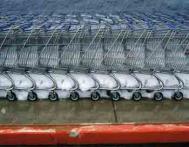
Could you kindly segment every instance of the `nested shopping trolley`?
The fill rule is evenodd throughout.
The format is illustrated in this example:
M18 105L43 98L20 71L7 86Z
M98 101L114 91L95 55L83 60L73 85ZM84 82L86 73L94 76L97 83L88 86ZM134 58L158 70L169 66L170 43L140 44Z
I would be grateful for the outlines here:
M105 15L83 15L79 16L75 15L66 15L64 19L56 16L55 23L49 24L46 17L38 19L27 23L22 23L19 25L4 25L1 30L0 37L0 63L2 79L6 81L8 85L2 85L1 89L6 97L11 100L29 100L34 101L38 99L49 99L53 101L66 98L77 100L80 98L89 97L93 100L97 100L101 98L109 98L116 101L121 98L137 100L144 98L153 98L156 100L161 100L165 97L180 100L188 95L184 93L187 86L186 79L182 79L179 75L181 72L187 74L188 70L189 34L187 26L177 21L158 16L148 17L141 15L128 15L125 14L121 16L117 15L103 16Z

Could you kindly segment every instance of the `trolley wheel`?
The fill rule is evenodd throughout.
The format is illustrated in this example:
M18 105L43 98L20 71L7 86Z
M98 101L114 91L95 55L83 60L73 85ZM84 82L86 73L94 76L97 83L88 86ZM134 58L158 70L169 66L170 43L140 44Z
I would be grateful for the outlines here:
M70 95L70 99L73 101L75 101L79 100L80 97L78 93L76 92L71 92Z
M59 99L58 94L56 92L52 91L49 93L48 99L51 101L58 101Z
M14 92L10 91L7 93L7 94L6 98L10 101L16 101L17 99L16 94Z
M111 96L111 91L110 90L106 90L108 91L106 92L108 96Z
M140 101L142 98L142 94L139 92L134 92L132 96L132 99L135 101Z
M152 90L146 90L147 93L152 93L154 91Z
M38 99L37 94L34 92L32 91L28 93L28 95L27 100L30 101L37 101Z
M119 93L117 92L111 92L110 96L113 101L119 101L120 99L121 98Z
M177 101L181 101L183 98L183 93L178 91L179 92L175 92L173 98L173 99Z
M129 92L130 92L134 91L131 89L126 90Z
M162 101L164 98L163 94L160 92L156 92L154 95L154 100L158 101Z
M92 92L91 95L91 99L94 101L96 101L100 99L100 94L97 92Z

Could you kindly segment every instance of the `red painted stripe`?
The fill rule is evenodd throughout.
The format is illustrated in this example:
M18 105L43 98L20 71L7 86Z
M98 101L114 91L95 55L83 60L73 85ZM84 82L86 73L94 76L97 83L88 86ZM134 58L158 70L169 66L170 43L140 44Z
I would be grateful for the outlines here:
M189 142L189 124L143 124L139 125L131 124L122 124L118 125L102 124L92 124L88 125L74 125L44 126L6 126L0 125L0 145L7 144L5 145L18 144L32 145L39 144L97 144L115 144L138 143L150 143L181 142Z

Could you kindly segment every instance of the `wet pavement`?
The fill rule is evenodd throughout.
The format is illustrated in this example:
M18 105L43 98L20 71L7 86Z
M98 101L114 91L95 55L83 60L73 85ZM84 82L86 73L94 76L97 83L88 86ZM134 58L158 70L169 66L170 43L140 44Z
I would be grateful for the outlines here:
M137 102L122 100L118 102L113 102L109 100L102 100L95 102L87 99L74 102L69 100L65 100L57 102L42 101L34 102L9 102L5 100L0 101L0 124L52 124L52 125L76 123L170 123L189 122L189 101L187 100L180 102L171 101L169 100L161 102L156 102L149 100Z

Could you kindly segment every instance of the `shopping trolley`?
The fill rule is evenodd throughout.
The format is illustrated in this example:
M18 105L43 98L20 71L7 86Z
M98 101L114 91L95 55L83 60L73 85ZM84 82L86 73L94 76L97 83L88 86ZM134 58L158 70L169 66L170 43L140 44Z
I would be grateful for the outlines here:
M28 99L42 99L42 95L39 91L51 100L57 100L63 98L69 98L73 100L77 100L81 97L90 97L94 100L103 97L111 97L116 100L122 97L129 99L139 100L143 97L154 97L155 92L159 92L159 97L162 98L161 92L165 93L166 89L170 91L159 77L156 76L157 73L164 73L168 76L172 74L171 69L182 72L188 68L188 48L189 34L186 27L181 27L181 23L162 17L159 18L160 13L150 17L143 15L137 15L133 14L120 16L116 15L111 15L106 17L103 15L98 15L92 16L83 14L82 16L72 15L66 15L64 20L58 16L53 17L49 20L44 16L34 19L33 16L29 18L30 22L26 23L17 21L21 28L14 26L8 26L8 30L0 33L1 46L0 47L0 64L2 71L8 71L8 76L18 74L32 82L33 86L22 90L29 91ZM83 93L79 75L84 81L89 80L93 84ZM159 84L159 86L151 88L149 85L145 86L145 80ZM47 87L40 85L40 77L42 83L46 83ZM108 79L112 85L110 88L108 85ZM178 87L174 87L176 91L181 91ZM64 82L59 84L59 79ZM151 76L151 70L155 73ZM68 87L64 86L65 83L69 85ZM134 72L131 73L127 72L130 70ZM15 86L12 88L16 90Z
M72 42L77 40L78 41L77 35L81 32L81 27L76 26L76 32L74 32L70 26L68 30L70 34L66 34L65 41L61 42L59 42L63 31L66 31L64 30L58 30L58 26L55 26L54 29L50 29L48 33L50 33L49 39L48 37L43 47L40 52L40 67L44 69L44 73L46 70L46 75L54 82L55 86L55 87L51 93L53 94L51 99L49 100L53 100L53 95L56 95L56 100L69 97L72 100L77 100L79 97L78 92L77 94L76 90L78 87L78 83L69 75L67 71L74 65L76 65L76 62L78 63L79 58L77 58L77 54L75 57L75 51L79 51L80 50L76 50L77 45L79 45L79 43L74 45L73 47ZM64 71L60 71L63 67ZM72 59L76 61L73 62L72 63Z

